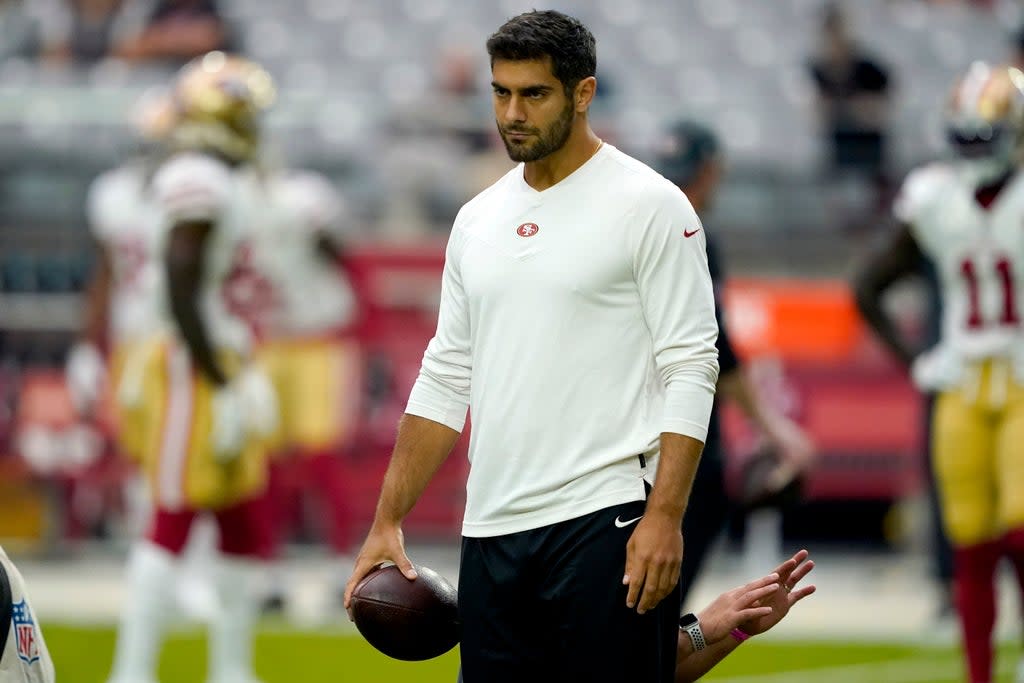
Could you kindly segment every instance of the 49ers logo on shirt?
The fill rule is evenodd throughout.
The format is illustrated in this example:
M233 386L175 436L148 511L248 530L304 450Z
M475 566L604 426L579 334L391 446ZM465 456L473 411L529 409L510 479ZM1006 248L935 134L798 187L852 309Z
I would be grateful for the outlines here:
M516 231L519 236L524 237L530 237L534 235L539 231L539 227L534 223L525 223L518 226Z

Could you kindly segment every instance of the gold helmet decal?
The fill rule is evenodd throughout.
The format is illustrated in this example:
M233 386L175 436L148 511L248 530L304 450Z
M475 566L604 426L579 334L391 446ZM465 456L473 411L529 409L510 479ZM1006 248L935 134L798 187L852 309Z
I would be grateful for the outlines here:
M259 147L261 115L273 104L276 94L272 78L263 68L251 61L221 52L210 52L184 66L175 82L172 95L176 119L171 139L176 147L214 151L233 161L247 161L255 157Z
M1024 130L1024 74L1016 67L975 62L956 83L950 94L947 107L947 123L951 141L961 154L968 157L997 156L1015 152L1021 143Z

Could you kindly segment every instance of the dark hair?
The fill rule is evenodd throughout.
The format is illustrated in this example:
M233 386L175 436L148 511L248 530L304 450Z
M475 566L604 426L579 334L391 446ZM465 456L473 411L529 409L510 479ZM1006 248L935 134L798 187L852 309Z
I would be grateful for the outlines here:
M578 19L553 10L525 12L507 21L486 41L492 67L496 59L514 60L518 61L551 58L553 75L562 83L567 95L571 94L580 80L596 75L596 41L590 31Z

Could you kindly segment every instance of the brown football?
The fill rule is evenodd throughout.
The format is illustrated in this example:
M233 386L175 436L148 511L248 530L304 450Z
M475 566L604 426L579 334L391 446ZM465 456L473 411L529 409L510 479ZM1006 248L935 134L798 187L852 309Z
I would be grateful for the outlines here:
M452 649L459 641L459 627L456 589L442 576L432 569L416 565L418 576L413 582L406 578L396 566L390 565L375 570L362 579L353 592L350 605L353 619L359 631L371 645L384 654L399 660L418 661L436 657Z

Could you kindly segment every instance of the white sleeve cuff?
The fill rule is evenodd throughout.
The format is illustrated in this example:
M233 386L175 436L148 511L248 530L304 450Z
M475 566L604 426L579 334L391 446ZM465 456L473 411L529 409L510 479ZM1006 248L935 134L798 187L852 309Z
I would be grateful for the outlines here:
M435 421L461 433L464 429L469 406L465 401L448 396L446 392L437 387L430 386L428 382L423 380L421 375L412 388L405 412L412 415Z
M661 432L676 433L705 442L707 437L710 418L714 401L714 391L691 385L686 387L674 390L670 388L666 395L665 410L661 425Z

